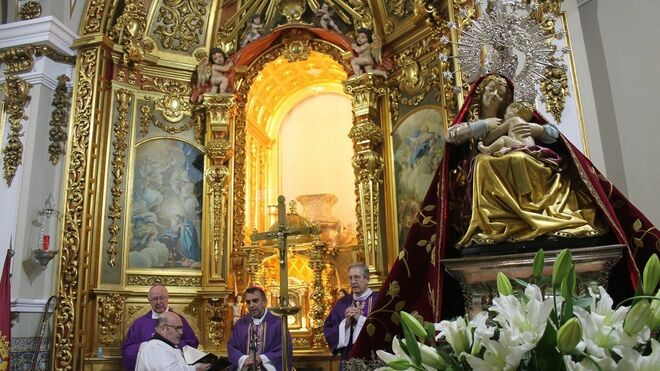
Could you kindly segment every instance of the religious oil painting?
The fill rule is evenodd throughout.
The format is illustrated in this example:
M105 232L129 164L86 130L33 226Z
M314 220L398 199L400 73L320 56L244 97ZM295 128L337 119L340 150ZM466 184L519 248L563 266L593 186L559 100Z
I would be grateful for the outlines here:
M140 144L136 151L133 181L130 226L130 247L128 269L161 268L188 269L199 269L201 258L201 229L203 174L203 155L196 147L182 141L167 139L157 139Z
M403 117L393 131L394 158L397 206L399 246L403 246L407 237L410 226L414 223L420 210L420 206L433 178L444 152L444 128L440 111L434 108L422 107Z

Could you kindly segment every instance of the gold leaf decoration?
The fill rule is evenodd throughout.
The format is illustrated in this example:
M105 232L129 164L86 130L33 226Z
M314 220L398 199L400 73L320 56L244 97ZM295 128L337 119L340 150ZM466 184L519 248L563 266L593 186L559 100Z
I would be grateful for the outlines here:
M393 312L390 317L391 322L398 326L399 326L400 322L400 316L397 312Z
M633 223L633 228L635 232L639 231L642 227L642 223L639 219L635 219L637 220Z
M402 310L405 306L405 300L401 300L395 304L395 306L394 310L397 311L397 312Z
M643 248L644 246L644 245L643 241L639 238L633 238L633 241L636 247L639 248Z
M53 166L57 164L60 156L64 154L65 143L67 138L66 129L68 117L68 108L70 104L70 97L67 86L69 79L67 75L63 74L57 77L58 83L51 105L55 108L51 114L50 127L49 134L50 144L48 149L49 153L49 158Z
M2 88L5 98L4 102L8 116L9 126L9 131L7 137L7 143L2 151L3 155L4 175L5 180L8 186L10 186L18 168L22 164L23 144L20 139L23 130L22 121L27 119L25 113L25 106L31 99L29 92L32 85L20 77L14 76L7 76Z
M109 208L108 218L111 220L108 226L109 234L109 245L107 249L108 259L108 265L113 267L118 253L117 248L119 237L120 223L123 213L123 208L121 202L121 197L123 193L124 172L125 170L128 145L126 141L129 131L128 113L130 103L133 95L129 90L121 89L116 92L117 107L118 115L114 127L113 155L112 165L113 185L111 189L112 198L112 202Z
M393 298L397 296L399 296L398 295L400 291L400 287L398 281L392 281L389 286L388 290L387 291L387 295Z
M373 336L375 333L376 328L375 327L372 323L369 323L366 328L367 332L370 337L374 337Z
M205 29L211 2L210 0L162 0L155 23L157 24L154 33L158 38L159 43L162 47L173 51L190 52L195 48L203 45L200 38Z

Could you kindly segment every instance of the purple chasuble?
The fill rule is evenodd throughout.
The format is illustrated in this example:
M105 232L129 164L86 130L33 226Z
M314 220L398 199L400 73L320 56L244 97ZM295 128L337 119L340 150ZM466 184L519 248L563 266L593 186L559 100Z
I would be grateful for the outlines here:
M248 314L240 318L235 325L230 339L228 343L228 359L232 365L230 368L231 371L237 370L239 360L243 355L248 355L250 346L250 340L253 333L255 333L259 336L259 340L257 354L261 354L267 357L274 366L277 371L282 371L282 348L281 343L282 337L281 318L267 311L263 320L258 327L254 325L252 317ZM290 334L288 334L288 364L290 369L292 365L292 343ZM263 366L259 369L264 370Z
M347 346L339 347L339 327L342 321L345 317L345 310L351 306L355 306L362 307L362 315L367 317L376 301L377 297L377 293L374 291L368 297L363 300L354 300L353 295L347 295L339 299L324 322L324 334L327 342L333 354L341 354L342 361L346 359L350 351L352 344L352 338L349 338L349 342Z
M152 311L149 312L135 320L131 325L123 341L121 349L121 354L125 371L134 371L138 353L141 343L151 340L155 332L157 319L152 318ZM179 315L182 321L183 329L183 334L177 347L182 348L187 345L197 348L199 342L194 332L184 317Z

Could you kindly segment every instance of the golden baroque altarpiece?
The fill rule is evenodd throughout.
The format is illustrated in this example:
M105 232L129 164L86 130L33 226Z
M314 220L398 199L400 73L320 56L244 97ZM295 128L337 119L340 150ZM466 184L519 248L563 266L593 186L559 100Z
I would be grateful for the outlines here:
M269 227L268 205L275 202L259 190L270 186L266 181L266 151L272 140L259 125L264 116L277 113L259 111L254 105L278 102L259 100L271 87L259 85L267 69L290 63L292 75L311 76L298 62L314 61L326 69L317 73L322 79L283 80L285 91L326 83L352 99L353 123L345 138L352 143L355 180L356 240L348 245L334 245L323 233L292 240L289 274L290 298L304 309L291 325L298 362L325 363L330 358L322 333L322 322L345 282L344 270L354 259L364 260L373 274L372 284L377 287L398 255L398 213L394 158L397 149L392 137L401 118L422 109L439 109L445 129L456 113L467 85L454 76L453 61L438 59L438 54L456 53L441 38L456 40L457 34L447 22L463 25L475 12L458 13L458 7L471 9L469 0L376 0L331 1L336 29L319 26L319 0L151 0L88 0L75 46L77 54L66 156L66 191L58 285L60 304L55 315L53 368L59 370L90 369L119 369L119 347L130 322L148 310L146 290L160 281L170 288L170 305L188 319L205 349L224 354L235 311L235 294L251 282L265 286L272 303L277 296L274 244L249 242L249 233ZM174 189L182 211L170 211L171 229L180 231L192 216L198 216L200 258L189 258L162 256L154 237L154 226L161 222L154 216L168 206L163 184ZM228 92L204 95L191 102L196 78L195 68L213 47L236 57L231 71L232 89ZM353 75L351 43L357 29L367 29L382 42L387 75L371 73ZM175 161L184 169L165 174L157 168L166 160ZM18 59L24 64L33 49L0 56L3 60ZM310 223L292 210L288 223ZM546 11L559 13L558 1L545 1ZM17 104L13 125L20 125L21 104ZM556 105L566 96L549 90ZM95 358L96 348L104 347L105 359ZM5 173L15 171L16 164L5 164ZM549 71L549 76L563 78L560 71ZM19 89L15 81L4 89ZM258 15L262 26L254 24Z

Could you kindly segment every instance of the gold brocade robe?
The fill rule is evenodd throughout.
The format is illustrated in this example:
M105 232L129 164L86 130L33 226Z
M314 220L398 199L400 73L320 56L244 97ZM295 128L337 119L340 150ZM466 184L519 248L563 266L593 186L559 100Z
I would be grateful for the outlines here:
M542 235L548 235L564 237L590 237L603 234L607 229L598 219L597 209L581 182L571 178L569 172L563 171L553 162L537 158L524 151L511 152L499 157L487 155L479 155L473 160L472 203L470 222L465 234L457 244L458 247L466 247L473 244L487 245L502 242L513 242L530 241Z

